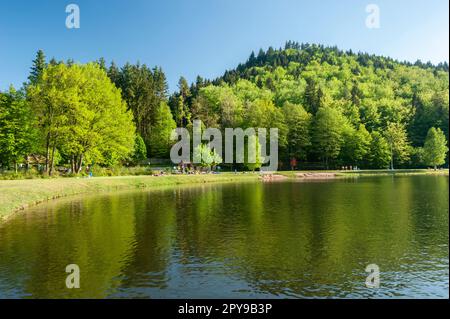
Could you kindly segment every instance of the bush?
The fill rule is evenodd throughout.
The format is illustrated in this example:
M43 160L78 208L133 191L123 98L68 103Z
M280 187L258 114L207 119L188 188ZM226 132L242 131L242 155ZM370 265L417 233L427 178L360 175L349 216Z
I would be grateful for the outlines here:
M17 172L11 171L0 171L0 180L9 180L30 179L47 178L70 177L86 177L90 175L84 168L79 174L67 173L59 173L57 170L52 177L50 177L43 173L38 172L35 168L31 168L27 171L25 170L21 170ZM90 169L94 177L111 176L128 176L151 175L153 174L153 170L149 166L145 167L130 167L118 166L108 167L94 166Z
M11 180L28 179L33 179L44 178L48 177L40 173L35 168L31 168L28 170L20 170L16 173L15 171L1 171L0 174L0 180Z
M105 176L127 176L152 175L153 171L148 167L124 167L120 166L110 167L106 167L94 166L91 170L92 172L94 177Z

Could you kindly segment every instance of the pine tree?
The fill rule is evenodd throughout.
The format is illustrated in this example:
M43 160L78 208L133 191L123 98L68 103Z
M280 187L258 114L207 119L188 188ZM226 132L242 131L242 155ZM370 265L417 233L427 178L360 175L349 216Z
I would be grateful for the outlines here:
M120 71L114 62L113 60L107 72L108 76L111 80L116 86L116 87L120 87L120 80L121 76Z
M248 65L250 66L254 66L256 61L256 59L254 51L252 51L248 60Z
M176 124L173 118L169 106L165 102L161 102L159 106L156 111L155 124L151 126L151 131L149 144L150 144L149 152L151 157L164 158L170 153L170 148L173 143L171 139L172 130L176 128Z
M134 154L133 152L132 160L134 164L138 164L143 161L147 159L147 149L144 141L142 137L138 134L136 134L135 137Z
M187 81L184 77L180 77L178 84L180 94L185 102L191 97L191 94L189 86Z
M105 71L107 71L106 62L104 58L102 57L97 61L99 62L97 62L101 69Z
M33 64L31 68L30 74L28 78L30 84L36 84L37 82L40 78L43 72L43 71L46 67L45 55L43 51L42 50L38 50L36 56L37 57L33 60Z
M312 114L316 114L318 109L317 97L316 86L315 82L312 78L307 80L307 85L305 89L304 98L304 103L306 107L306 110L312 113Z
M54 57L49 61L49 65L54 66L59 64L61 62L58 62Z

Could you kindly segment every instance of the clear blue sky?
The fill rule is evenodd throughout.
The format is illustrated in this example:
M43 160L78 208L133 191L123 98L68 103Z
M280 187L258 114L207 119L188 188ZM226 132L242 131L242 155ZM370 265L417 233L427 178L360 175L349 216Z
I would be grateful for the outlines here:
M142 0L42 0L38 1L20 0L0 0L0 91L12 84L19 86L26 80L32 60L38 49L43 49L48 58L65 59L71 58L81 63L104 57L108 63L112 60L121 65L127 61L144 63L150 66L160 65L166 73L171 90L175 90L178 77L183 75L190 81L194 80L197 74L212 79L247 59L251 51L270 46L278 48L288 40L335 45L342 49L349 49L390 56L402 60L414 61L418 59L435 63L449 60L449 0L323 0L319 1L287 0ZM66 15L65 6L71 3L79 4L81 14L81 28L69 30L65 26ZM380 7L380 29L368 29L365 24L367 14L365 9L372 2Z

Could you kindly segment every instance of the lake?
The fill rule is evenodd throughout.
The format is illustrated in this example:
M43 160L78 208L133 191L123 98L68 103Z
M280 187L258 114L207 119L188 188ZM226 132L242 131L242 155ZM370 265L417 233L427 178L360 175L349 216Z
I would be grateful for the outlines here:
M206 184L149 190L93 194L52 201L21 212L0 226L0 298L368 298L449 298L449 220L449 180L447 176L383 176L303 182L292 180L272 183ZM67 264L77 264L80 269L80 289L66 289ZM366 288L366 266L376 264L380 272L380 288Z

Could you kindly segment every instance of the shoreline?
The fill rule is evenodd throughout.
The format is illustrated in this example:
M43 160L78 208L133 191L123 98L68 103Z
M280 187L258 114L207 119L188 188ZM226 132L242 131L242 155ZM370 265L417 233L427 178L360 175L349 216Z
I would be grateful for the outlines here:
M180 175L150 176L146 175L136 176L99 177L89 178L76 177L72 178L36 179L14 180L0 180L0 223L7 220L17 212L44 202L60 198L77 195L126 190L150 189L160 186L171 186L208 183L227 183L232 182L236 183L248 181L266 181L264 174L248 172L236 174L228 171L228 173L192 175ZM325 176L344 177L379 176L396 175L400 176L411 175L449 175L449 169L436 171L430 170L397 170L392 172L388 170L372 171L286 171L274 172L271 180L285 180L289 179L312 180Z

